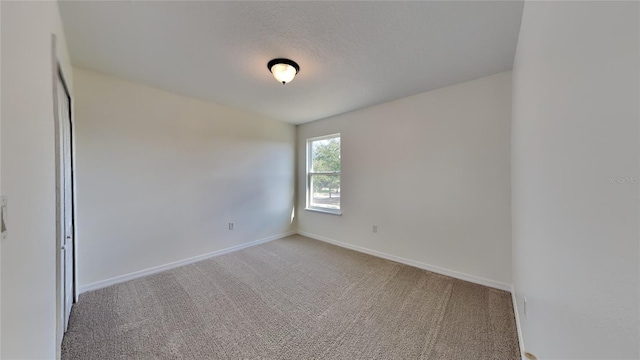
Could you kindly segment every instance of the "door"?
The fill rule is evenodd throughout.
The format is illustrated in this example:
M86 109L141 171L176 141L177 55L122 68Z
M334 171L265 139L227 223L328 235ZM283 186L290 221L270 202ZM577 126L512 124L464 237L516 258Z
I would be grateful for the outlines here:
M64 317L63 331L66 331L73 302L74 296L73 282L74 274L74 240L73 197L72 168L71 125L70 98L65 85L60 75L57 86L60 134L60 185L61 208L62 242L60 258L61 262L61 266L63 303L64 308L62 313Z

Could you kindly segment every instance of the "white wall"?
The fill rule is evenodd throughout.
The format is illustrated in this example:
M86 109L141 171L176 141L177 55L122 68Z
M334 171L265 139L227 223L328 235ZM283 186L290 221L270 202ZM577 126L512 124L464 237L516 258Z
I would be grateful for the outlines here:
M1 104L2 129L1 136L1 172L2 194L8 195L8 238L2 242L1 279L1 359L51 359L56 357L56 237L56 211L53 97L52 32L58 35L58 53L65 76L71 81L71 73L57 3L53 2L11 2L1 1Z
M526 349L542 359L614 359L639 357L639 202L639 41L638 3L586 2L526 2L513 73L513 129L512 133L513 245L514 283ZM523 296L528 299L528 317L523 317Z
M2 352L2 331L1 320L2 298L2 240L0 237L0 359ZM4 194L2 191L1 178L2 169L1 162L1 141L2 115L0 110L0 195ZM2 56L2 51L0 45L0 78L1 80ZM1 24L2 18L2 6L0 6L0 30L2 26ZM0 105L1 107L2 91L2 86L0 86ZM1 46L1 39L0 44Z
M2 331L1 320L2 298L2 240L0 237L0 359L2 352ZM0 196L4 193L2 191L1 178L2 169L1 162L1 141L2 115L0 110ZM2 51L0 45L0 78L1 80L2 57ZM2 6L0 6L0 28L1 30L2 12ZM2 86L0 86L0 105L1 107L2 91ZM1 46L1 39L0 44Z
M469 275L490 284L508 288L511 282L510 164L511 73L506 72L298 126L298 226L300 231ZM305 211L305 144L307 138L340 132L342 137L342 216ZM372 225L378 225L378 234L372 232Z
M295 126L241 111L184 97L86 70L74 69L77 161L79 276L80 287L100 281L291 231L291 218L294 195L294 172ZM229 232L227 224L235 221L235 230Z

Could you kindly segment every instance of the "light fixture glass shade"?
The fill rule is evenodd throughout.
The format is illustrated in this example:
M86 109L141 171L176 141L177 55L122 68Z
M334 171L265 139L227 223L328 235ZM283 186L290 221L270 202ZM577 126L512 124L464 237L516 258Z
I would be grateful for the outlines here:
M272 66L271 71L275 79L284 84L285 84L293 80L297 72L295 68L288 64L280 63Z
M285 84L293 80L293 79L300 69L299 65L295 62L289 59L281 58L270 60L267 66L268 68L273 75L276 80L284 85Z

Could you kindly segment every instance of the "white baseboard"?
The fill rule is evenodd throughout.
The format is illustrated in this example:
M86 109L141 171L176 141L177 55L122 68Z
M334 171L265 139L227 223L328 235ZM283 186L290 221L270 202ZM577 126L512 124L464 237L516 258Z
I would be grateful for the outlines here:
M298 234L311 238L363 253L389 260L401 263L443 275L498 289L509 292L512 290L512 285L463 273L457 271L451 270L428 264L413 260L358 246L331 239L318 235L302 231L297 231Z
M296 234L296 231L292 231L280 234L261 239L238 245L185 259L165 264L127 274L114 277L85 285L79 287L79 292L82 293L89 291L95 290L113 285L149 275L186 265L203 260L240 250L282 238Z
M513 309L515 314L515 318L518 338L521 356L521 360L526 360L525 355L525 349L524 345L523 336L519 315L517 304L517 300L514 287L512 285L510 290L512 298Z

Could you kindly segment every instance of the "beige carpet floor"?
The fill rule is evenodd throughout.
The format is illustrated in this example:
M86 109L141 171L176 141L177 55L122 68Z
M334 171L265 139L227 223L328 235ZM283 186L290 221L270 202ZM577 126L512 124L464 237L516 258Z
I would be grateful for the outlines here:
M63 342L62 359L397 359L468 359L515 360L520 356L510 294L338 247L300 236L293 236L81 295L71 314L70 325Z

